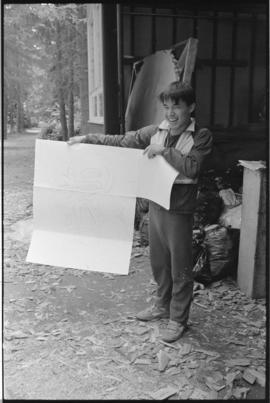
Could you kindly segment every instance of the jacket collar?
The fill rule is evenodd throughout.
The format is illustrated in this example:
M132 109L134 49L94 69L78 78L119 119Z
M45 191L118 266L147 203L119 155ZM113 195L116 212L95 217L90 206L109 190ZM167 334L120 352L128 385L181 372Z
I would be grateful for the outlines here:
M195 119L191 117L190 119L191 121L189 125L186 129L185 132L189 131L194 132L195 130ZM161 130L169 130L170 128L169 124L167 120L163 120L158 127Z

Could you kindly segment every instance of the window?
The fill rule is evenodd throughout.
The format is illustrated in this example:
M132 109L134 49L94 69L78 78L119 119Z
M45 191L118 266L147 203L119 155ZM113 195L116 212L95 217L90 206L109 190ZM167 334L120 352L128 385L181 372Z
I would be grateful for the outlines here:
M88 64L89 90L89 120L91 123L104 124L103 80L103 71L102 48L102 27L101 4L90 4L88 7Z

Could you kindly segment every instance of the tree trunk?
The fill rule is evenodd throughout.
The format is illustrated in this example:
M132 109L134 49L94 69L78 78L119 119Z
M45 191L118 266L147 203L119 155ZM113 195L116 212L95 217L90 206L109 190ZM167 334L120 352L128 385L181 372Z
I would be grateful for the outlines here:
M23 131L24 127L24 118L23 107L21 99L21 91L20 84L18 84L17 89L17 101L16 120L16 128L18 133L20 133Z
M72 25L72 21L69 21L68 29L69 37L69 62L69 104L68 129L68 133L69 137L75 136L74 135L74 62L73 60L75 51L74 46L73 38L75 33L74 32Z
M15 120L16 112L16 104L15 106L13 102L9 107L9 117L10 129L10 133L12 134L16 132L16 124Z
M18 77L16 87L16 127L17 133L19 133L23 131L24 127L24 117L22 101L22 90L20 82L20 75L21 71L19 67L19 64L18 55L16 55L16 61L17 73Z
M69 137L75 136L74 135L74 104L73 85L73 72L71 73L70 71L70 73L72 76L70 76L70 80L69 97L69 106L68 127L68 131Z
M7 134L8 114L8 102L7 89L5 85L4 86L4 96L3 113L3 139L7 139Z
M60 23L57 19L56 24L56 35L57 57L57 71L58 77L57 81L58 91L57 89L60 112L60 120L61 124L62 138L65 141L69 140L68 139L68 132L65 106L64 93L62 75L62 52L61 48L62 44L61 30Z
M88 63L87 40L87 34L86 11L86 5L81 3L78 7L78 13L80 21L78 26L77 35L77 48L79 52L80 67L79 68L79 85L80 97L81 113L80 126L82 135L88 133L89 109L89 102L88 79Z

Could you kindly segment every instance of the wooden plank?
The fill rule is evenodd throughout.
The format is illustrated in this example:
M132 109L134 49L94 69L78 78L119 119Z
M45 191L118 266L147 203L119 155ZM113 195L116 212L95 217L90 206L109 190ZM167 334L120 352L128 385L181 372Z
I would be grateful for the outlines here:
M242 211L240 235L239 254L237 280L238 284L241 290L249 297L254 297L254 288L258 269L257 266L258 263L256 258L259 227L259 212L262 186L262 170L257 170L255 171L244 167L243 188L243 194ZM260 279L260 285L262 282Z
M250 50L249 74L249 85L248 106L248 122L252 122L253 120L253 111L254 79L255 55L256 49L256 38L257 24L256 15L254 14L251 21L250 28L251 33Z
M214 61L211 59L205 59L197 58L196 65L198 67L208 66L225 67L232 67L230 66L239 67L247 67L249 63L245 60L234 60L234 61L230 59L217 59ZM135 56L131 54L132 55L124 55L124 63L127 64L132 64L138 60L142 60L145 56ZM173 49L178 47L178 44L171 46L172 50ZM181 43L180 42L179 47Z
M177 34L177 17L175 16L177 13L177 9L173 8L172 11L172 43L175 43L176 42Z
M134 53L134 42L135 44L134 38L135 26L134 22L134 18L135 18L133 14L131 14L130 17L130 52L132 56ZM130 6L130 10L131 12L135 9L134 8L133 6Z
M116 16L116 6L113 4L102 4L102 24L103 46L103 63L104 85L104 133L119 133L120 128L118 116L119 116L118 102L111 103L111 99L114 98L118 91L118 81L117 58L117 36L116 29L117 25Z
M215 116L215 100L216 80L216 67L213 63L212 68L212 74L211 91L211 95L210 116L210 124L212 125L214 124ZM218 30L217 29L217 20L218 14L219 13L215 12L213 14L214 18L213 23L213 35L212 56L212 60L215 61L217 56L217 34Z
M196 8L193 13L194 17L193 22L193 37L197 39L199 35L198 26L198 21L197 16L198 18L198 12ZM196 95L196 69L193 76L191 82L195 93ZM194 69L197 64L195 63ZM196 110L195 113L196 115Z
M233 126L234 116L234 99L235 79L235 67L232 63L230 70L231 70L230 85L230 91L229 112L229 120L228 125L229 127ZM233 27L232 32L231 59L233 63L235 62L237 45L237 29L238 27L237 12L234 13Z
M124 83L123 60L123 25L122 10L122 6L119 4L117 4L117 52L118 76L119 96L119 107L120 111L119 115L120 121L120 132L122 135L125 131L125 122L124 99Z
M176 17L180 19L189 19L193 20L195 18L198 20L208 20L212 21L215 20L215 17L208 15L202 15L194 16L183 12L180 14L175 14L175 18ZM171 14L148 13L140 12L130 12L126 11L122 14L126 15L130 15L148 17L154 17L154 16L166 18L171 17ZM264 21L266 21L267 18L265 14L266 12L265 8L261 8L261 9L257 11L258 19ZM239 19L244 20L250 18L250 7L247 11L246 9L246 15L241 15ZM233 20L231 16L220 16L219 19L221 21L229 21ZM253 4L252 11L256 10L255 9L254 6ZM231 6L227 11L227 12L231 11ZM237 11L241 12L240 9ZM200 5L200 9L202 10L201 7ZM224 10L219 10L222 11L226 11ZM205 10L208 11L209 9Z
M266 248L266 193L267 186L266 175L265 171L261 171L261 193L259 209L258 216L258 229L256 250L255 261L255 274L253 288L253 298L264 298L266 295L266 269L267 265Z
M152 52L153 54L156 50L156 17L157 13L156 15L155 10L157 9L153 8L152 9L152 15L153 13L152 20L152 39L151 37L152 41Z

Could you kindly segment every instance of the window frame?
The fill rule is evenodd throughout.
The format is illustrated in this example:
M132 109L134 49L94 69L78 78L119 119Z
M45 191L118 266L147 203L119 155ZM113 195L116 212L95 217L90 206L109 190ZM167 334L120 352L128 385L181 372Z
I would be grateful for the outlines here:
M102 3L94 3L88 5L88 16L87 14L88 21L87 28L88 50L88 77L89 99L89 123L104 124L104 92L103 69L103 58L102 51L103 47L102 24Z

